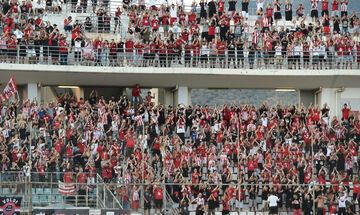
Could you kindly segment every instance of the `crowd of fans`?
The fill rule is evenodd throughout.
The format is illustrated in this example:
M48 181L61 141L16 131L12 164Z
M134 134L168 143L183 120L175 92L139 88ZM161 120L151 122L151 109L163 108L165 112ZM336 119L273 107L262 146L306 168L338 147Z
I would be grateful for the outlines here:
M196 205L196 214L214 214L216 210L226 214L232 211L241 211L246 204L251 211L269 210L274 215L279 207L282 211L293 211L297 214L311 214L314 205L317 214L324 214L325 210L331 214L356 214L360 198L359 159L359 118L351 109L350 104L344 104L340 117L329 115L330 109L335 107L312 105L308 107L301 105L269 105L266 101L257 107L247 102L240 101L211 107L207 106L181 104L174 106L157 105L151 100L155 97L149 93L141 100L141 88L137 85L133 90L131 99L124 96L117 96L107 100L93 91L87 100L77 100L68 93L45 106L29 100L20 103L16 98L9 103L1 103L0 152L2 176L6 176L9 171L30 171L34 173L33 179L42 182L57 181L46 175L56 172L64 172L63 177L57 179L70 183L76 182L91 185L95 180L95 175L99 174L111 188L123 207L136 211L141 208L150 213L150 209L155 209L155 213L162 213L164 200L173 207L174 213L189 214L189 205ZM77 192L84 193L82 185Z
M308 69L324 69L360 67L359 18L355 12L348 13L348 0L326 0L322 1L310 0L311 4L310 18L306 19L303 3L299 3L296 8L290 0L284 2L277 0L270 1L258 0L253 22L249 18L249 0L207 1L193 2L190 8L186 8L182 0L175 4L164 0L160 4L155 0L146 5L144 1L123 1L122 8L118 7L114 14L110 14L109 1L103 1L97 6L97 1L93 1L92 11L96 15L97 19L73 20L71 16L64 20L64 29L58 29L56 23L43 22L43 16L51 11L56 12L61 10L61 3L47 1L46 6L38 2L3 0L2 4L1 23L2 35L0 41L1 62L38 63L68 65L69 54L73 52L71 64L111 66L148 66L169 67L173 64L184 64L189 67L226 68L265 67L296 69L300 67ZM125 39L116 40L116 33L124 28L124 19L128 19L129 24ZM104 40L101 34L114 32L114 39ZM92 39L87 37L86 33L94 30L100 34ZM80 1L83 12L87 11L87 1ZM79 1L71 1L75 8Z

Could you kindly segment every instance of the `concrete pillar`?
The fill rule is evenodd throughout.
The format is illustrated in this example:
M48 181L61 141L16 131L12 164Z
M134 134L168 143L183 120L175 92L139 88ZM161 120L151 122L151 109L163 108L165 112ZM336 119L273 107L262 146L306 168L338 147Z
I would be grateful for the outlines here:
M28 83L27 86L27 99L32 100L36 99L36 100L40 102L41 100L41 93L40 89L37 84L38 83Z
M339 98L341 98L341 96L340 94L342 93L340 88L322 88L320 92L316 95L317 99L317 104L322 108L325 103L330 107L330 113L329 111L330 117L330 119L335 116L341 117L341 113L340 115L341 110L341 106L339 102Z
M174 91L172 89L166 88L158 88L157 93L158 91L158 94L154 96L157 97L158 104L162 104L167 106L170 105L174 105Z
M158 92L162 89L156 88L151 88L150 91L152 96L156 97L152 99L152 102L156 105L160 104L159 103L160 95L159 96L160 92ZM163 104L162 102L161 104Z
M180 104L188 105L191 104L191 89L190 89L186 86L179 86L175 92L174 99L174 106Z

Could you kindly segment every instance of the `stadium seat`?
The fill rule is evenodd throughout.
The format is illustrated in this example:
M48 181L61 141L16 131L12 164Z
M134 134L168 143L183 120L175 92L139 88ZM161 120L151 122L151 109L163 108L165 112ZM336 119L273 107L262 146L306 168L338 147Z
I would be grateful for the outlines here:
M32 203L35 204L39 204L40 203L40 199L38 195L33 195L32 198Z
M46 195L41 195L40 198L40 203L48 203L48 196Z
M44 194L43 188L36 188L36 194Z
M59 188L53 188L52 190L52 194L59 194L58 189Z
M2 194L5 195L11 194L10 193L9 188L3 188L2 190Z
M56 203L63 203L64 201L64 199L62 195L56 195L55 197Z
M49 195L51 194L51 189L49 188L45 188L44 190L44 194Z

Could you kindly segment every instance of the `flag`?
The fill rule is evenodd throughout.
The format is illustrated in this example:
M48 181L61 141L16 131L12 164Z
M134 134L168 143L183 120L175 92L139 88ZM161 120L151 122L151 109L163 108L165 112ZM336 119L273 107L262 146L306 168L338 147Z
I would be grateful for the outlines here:
M4 89L1 95L2 102L3 101L5 101L12 97L17 91L17 89L14 77L13 75L12 77Z
M59 193L61 193L65 195L71 195L75 193L75 185L72 183L66 183L59 181L59 190L58 188Z
M22 197L0 197L0 214L9 215L20 215L20 210Z

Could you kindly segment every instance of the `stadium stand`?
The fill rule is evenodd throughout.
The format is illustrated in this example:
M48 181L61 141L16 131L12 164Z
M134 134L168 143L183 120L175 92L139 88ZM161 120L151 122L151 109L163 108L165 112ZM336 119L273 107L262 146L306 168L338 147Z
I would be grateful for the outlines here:
M43 206L52 203L65 203L77 206L119 208L150 214L228 214L265 211L303 214L357 214L359 210L360 185L358 160L359 144L359 119L349 104L344 104L341 117L328 115L331 107L312 105L271 106L265 102L258 107L248 103L228 103L216 107L183 105L173 106L154 105L150 93L140 102L141 87L135 86L131 98L120 96L106 100L93 91L88 100L79 101L67 94L46 105L30 100L22 102L14 99L9 103L1 103L0 137L1 173L0 194L8 196L24 195L24 204ZM311 1L312 7L308 17L300 4L296 9L290 1L272 1L267 5L259 0L255 9L249 8L249 1L204 1L187 6L181 1L174 5L165 0L159 4L152 0L148 5L143 1L122 2L72 1L65 3L57 1L6 1L1 2L2 32L0 43L0 62L30 64L55 64L64 65L158 67L252 68L325 69L359 69L360 56L359 35L359 19L356 13L348 13L348 1ZM58 181L73 187L62 190Z
M284 67L291 69L299 68L310 69L359 68L359 19L355 12L347 13L348 1L312 1L311 11L305 11L301 3L296 7L287 0L283 5L280 1L269 2L265 5L263 1L259 1L256 8L248 8L249 2L245 0L240 2L235 1L225 2L204 1L186 6L183 1L175 5L165 1L160 3L153 1L146 5L141 2L134 1L128 4L115 1L103 1L98 4L80 1L74 7L71 2L65 4L54 1L35 3L11 1L5 1L2 14L3 20L1 42L2 62L57 64L65 65L69 64L99 66L191 66L195 67L272 68L280 69Z

